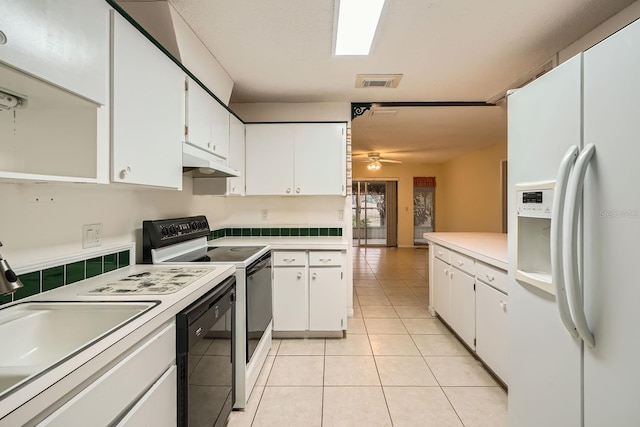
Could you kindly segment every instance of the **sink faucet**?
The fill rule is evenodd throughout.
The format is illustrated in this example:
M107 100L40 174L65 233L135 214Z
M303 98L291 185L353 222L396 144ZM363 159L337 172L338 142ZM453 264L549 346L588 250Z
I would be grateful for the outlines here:
M17 276L13 271L7 261L2 258L2 255L0 255L0 295L10 294L14 292L18 289L22 287L23 285ZM0 247L3 245L0 241Z

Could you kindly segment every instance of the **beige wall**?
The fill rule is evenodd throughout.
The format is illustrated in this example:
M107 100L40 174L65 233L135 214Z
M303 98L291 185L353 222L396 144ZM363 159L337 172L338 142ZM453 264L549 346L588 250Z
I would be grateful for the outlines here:
M473 231L502 232L501 189L501 161L507 158L507 141L475 151L447 162L441 166L442 178L438 183L438 190L442 196L437 203L442 202L439 207L439 215L436 221L437 231Z
M435 220L436 228L439 229L439 223L440 219L443 214L441 207L443 203L443 194L439 188L440 182L442 182L441 165L435 164L384 164L380 170L376 171L371 171L366 168L367 164L363 163L353 162L353 173L354 181L359 179L394 180L398 180L398 246L413 246L413 177L422 176L436 176L436 209Z

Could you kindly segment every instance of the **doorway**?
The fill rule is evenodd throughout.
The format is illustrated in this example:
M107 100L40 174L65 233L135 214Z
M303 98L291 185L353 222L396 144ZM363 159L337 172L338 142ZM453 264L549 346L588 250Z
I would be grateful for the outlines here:
M354 180L352 185L352 212L353 246L397 246L397 181L364 181Z

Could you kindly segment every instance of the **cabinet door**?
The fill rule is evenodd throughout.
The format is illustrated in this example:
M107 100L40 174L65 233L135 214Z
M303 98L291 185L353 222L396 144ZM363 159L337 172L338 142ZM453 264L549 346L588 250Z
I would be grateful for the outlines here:
M229 154L230 134L230 115L226 108L214 99L210 98L212 104L211 113L211 138L212 144L211 151L218 156L224 159L228 159Z
M465 342L471 348L475 348L474 341L476 333L475 329L476 325L475 308L475 293L474 288L475 282L475 278L455 268L450 269L451 288L450 317L450 325Z
M0 46L0 61L103 105L107 104L109 84L108 76L109 64L109 6L104 0L67 0L63 1L13 0L0 0L0 29L6 36L6 44Z
M346 171L346 124L313 123L309 124L295 124L295 158L294 162L295 174L295 193L301 195L345 195Z
M229 113L230 124L229 131L229 166L239 171L241 175L238 177L228 178L228 194L241 195L245 195L245 125L237 118L233 115Z
M294 188L293 182L294 170L293 166L294 148L294 126L285 124L251 124L246 126L246 195L292 195Z
M317 268L311 267L309 270L309 329L312 331L339 331L345 329L346 309L346 291L343 270L339 267L321 267Z
M439 315L448 322L450 321L450 280L449 276L451 267L439 259L434 258L434 270L433 274L434 280L434 299L433 304L434 308Z
M182 147L184 107L184 73L171 60L136 29L117 13L112 12L113 28L112 91L113 95L112 112L112 181L119 182L182 189Z
M478 355L504 382L508 384L508 361L507 312L508 296L497 290L479 281L477 282L476 303L476 351Z
M177 417L177 402L176 398L177 388L177 368L173 364L140 399L117 425L117 427L143 427L147 426L162 427L174 427Z
M307 331L309 323L307 271L307 267L299 267L281 268L275 267L273 270L273 309L274 331Z
M187 77L186 104L186 120L187 132L186 139L190 144L195 145L207 151L211 151L212 143L212 136L211 117L213 113L212 97L194 81Z

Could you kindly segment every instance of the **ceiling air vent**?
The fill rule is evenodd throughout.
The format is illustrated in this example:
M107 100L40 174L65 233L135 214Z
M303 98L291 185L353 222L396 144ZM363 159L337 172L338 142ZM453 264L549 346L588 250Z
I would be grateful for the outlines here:
M402 74L357 74L356 77L356 81L355 88L396 88L398 85L402 77Z

